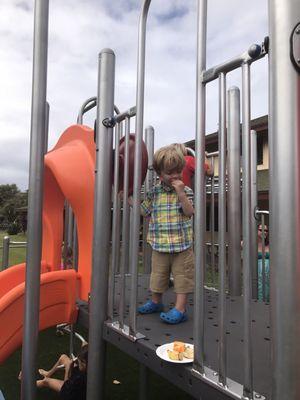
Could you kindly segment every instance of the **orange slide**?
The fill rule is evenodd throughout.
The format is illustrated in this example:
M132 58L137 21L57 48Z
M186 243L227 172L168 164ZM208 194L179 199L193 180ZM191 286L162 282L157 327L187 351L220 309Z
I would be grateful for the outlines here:
M77 317L76 298L87 300L90 289L92 246L95 154L94 133L89 127L75 125L70 127L63 133L55 147L45 155L43 222L42 256L40 286L40 311L39 326L40 330L62 323L74 323ZM0 364L14 351L22 344L25 283L25 263L8 268L0 273ZM70 204L76 217L79 249L78 272L71 270L60 270L63 236L63 216L65 199Z

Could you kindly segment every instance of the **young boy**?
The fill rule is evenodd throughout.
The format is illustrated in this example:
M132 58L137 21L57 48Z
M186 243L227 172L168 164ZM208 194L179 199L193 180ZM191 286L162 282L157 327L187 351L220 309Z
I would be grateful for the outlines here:
M187 320L186 306L188 293L193 292L194 282L194 274L193 235L191 218L194 212L192 200L193 196L192 190L184 185L182 178L182 172L185 164L184 155L173 146L168 146L160 149L154 154L153 166L161 181L148 192L145 200L141 205L141 211L144 217L150 217L147 241L152 246L152 269L150 281L150 288L152 292L152 299L137 309L140 314L147 314L161 312L160 317L165 323L176 324ZM174 278L174 290L176 294L176 300L175 307L167 312L163 312L162 295L169 287L170 271Z

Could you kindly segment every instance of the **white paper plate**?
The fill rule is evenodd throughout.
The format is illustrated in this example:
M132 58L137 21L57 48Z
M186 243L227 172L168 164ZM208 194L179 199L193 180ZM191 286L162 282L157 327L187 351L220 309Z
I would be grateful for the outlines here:
M156 352L157 356L166 361L173 363L177 363L182 364L189 363L193 362L193 359L189 359L184 357L183 360L171 360L168 356L167 350L173 350L173 346L174 342L170 343L169 343L159 346L156 350ZM184 344L192 348L194 347L193 344L187 343Z

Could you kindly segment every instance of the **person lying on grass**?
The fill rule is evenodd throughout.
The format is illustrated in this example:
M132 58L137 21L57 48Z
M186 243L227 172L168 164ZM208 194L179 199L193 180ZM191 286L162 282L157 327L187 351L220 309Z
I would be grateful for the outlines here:
M43 388L45 387L51 389L56 392L59 393L60 399L67 400L86 400L87 375L88 355L88 345L84 343L77 357L73 360L65 354L62 354L50 370L39 369L38 372L43 378L36 381L37 388ZM62 368L64 368L64 380L51 377ZM19 378L20 380L22 376L20 371Z

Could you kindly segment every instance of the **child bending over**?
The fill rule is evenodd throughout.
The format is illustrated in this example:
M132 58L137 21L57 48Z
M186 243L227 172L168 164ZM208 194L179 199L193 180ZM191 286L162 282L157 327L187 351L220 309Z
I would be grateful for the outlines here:
M193 235L191 218L194 212L192 200L193 196L192 190L183 184L182 177L182 172L185 164L184 155L173 146L168 146L160 149L154 154L153 166L161 181L148 192L145 200L141 205L141 212L143 216L150 217L147 241L152 246L152 269L150 281L150 288L152 292L152 299L137 309L140 314L147 314L161 312L160 317L165 323L176 324L187 320L186 306L188 293L193 292L194 284L194 274ZM163 312L162 295L169 287L169 280L171 271L174 278L174 290L176 294L176 300L175 307L167 312Z

